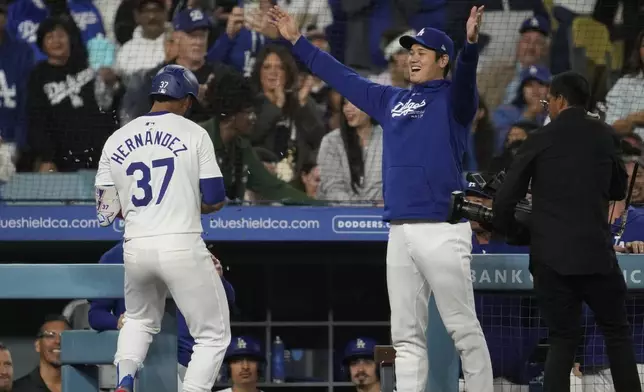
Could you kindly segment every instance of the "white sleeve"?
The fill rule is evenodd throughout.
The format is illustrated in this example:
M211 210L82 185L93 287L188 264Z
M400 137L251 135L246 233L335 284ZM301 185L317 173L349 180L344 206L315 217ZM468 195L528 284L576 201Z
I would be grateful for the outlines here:
M222 177L222 174L217 162L213 143L208 133L204 129L197 150L199 161L199 179L215 178Z
M106 148L104 147L102 152L97 171L95 179L95 186L113 186L114 182L112 177L109 157L106 151Z
M606 105L605 122L610 125L621 119L625 118L631 113L628 113L628 105L626 105L625 100L626 96L628 96L627 87L629 79L622 77L616 83L607 94L606 99Z
M316 23L318 29L324 31L327 27L333 23L333 17L329 6L327 1L323 0L315 3L315 7L318 9L318 13Z

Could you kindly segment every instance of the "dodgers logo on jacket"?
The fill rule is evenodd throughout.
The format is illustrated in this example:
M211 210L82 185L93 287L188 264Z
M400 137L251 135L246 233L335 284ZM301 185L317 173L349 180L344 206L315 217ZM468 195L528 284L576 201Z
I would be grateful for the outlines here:
M400 102L394 106L394 107L391 111L392 118L403 116L408 116L411 118L421 118L425 112L426 101L424 100L420 102L415 102L410 99L406 102Z

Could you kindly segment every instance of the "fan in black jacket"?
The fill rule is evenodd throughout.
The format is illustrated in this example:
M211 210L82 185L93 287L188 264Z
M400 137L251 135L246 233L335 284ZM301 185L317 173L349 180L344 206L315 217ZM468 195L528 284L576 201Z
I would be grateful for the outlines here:
M588 115L585 109L590 99L590 86L583 76L573 72L566 72L553 77L546 105L549 109L552 122L530 135L520 148L507 174L505 182L495 197L493 226L508 234L516 224L514 220L514 208L530 187L532 196L530 267L538 303L549 330L549 349L545 369L544 392L569 391L569 376L580 339L582 302L586 302L596 315L597 322L604 334L616 392L639 392L641 388L636 366L633 344L625 306L626 285L615 254L608 218L609 201L624 199L627 186L627 174L619 156L619 142L613 129L600 120Z
M30 75L28 86L27 111L29 144L36 162L36 170L43 172L52 171L73 171L86 168L96 168L103 144L116 126L111 114L103 112L99 109L95 96L95 73L88 65L87 54L79 38L68 20L52 16L41 23L37 35L38 46L48 55L48 59L37 64Z

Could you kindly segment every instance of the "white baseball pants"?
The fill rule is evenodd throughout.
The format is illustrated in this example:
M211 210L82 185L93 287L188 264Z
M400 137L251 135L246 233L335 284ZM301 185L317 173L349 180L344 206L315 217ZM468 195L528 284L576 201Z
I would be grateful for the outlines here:
M183 392L206 392L211 390L223 361L224 353L231 340L229 311L225 291L205 244L199 234L181 234L138 238L126 241L124 245L125 291L126 312L123 326L119 333L115 364L123 360L134 361L140 368L145 358L154 334L159 333L168 290L185 318L190 332L195 340L194 351L183 381Z
M447 331L453 339L462 361L462 368L468 392L493 392L493 376L490 357L484 335L476 315L470 266L472 233L469 223L450 224L446 223L393 223L390 228L387 252L387 282L391 313L391 330L393 345L396 351L395 368L397 392L424 392L428 376L428 364L426 331L428 324L428 307L430 295L434 295L438 310Z

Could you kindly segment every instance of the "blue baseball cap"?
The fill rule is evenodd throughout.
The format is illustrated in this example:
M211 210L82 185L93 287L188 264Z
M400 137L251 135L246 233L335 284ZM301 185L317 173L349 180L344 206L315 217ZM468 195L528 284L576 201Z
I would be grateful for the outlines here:
M528 31L537 31L545 36L549 36L551 28L549 19L539 15L528 18L522 22L519 32L522 34Z
M260 343L254 338L250 336L238 336L232 338L230 343L226 351L224 358L226 362L234 358L249 358L254 359L260 362L264 362L266 360Z
M440 30L430 27L425 27L416 33L415 36L407 35L403 36L399 40L400 45L407 50L411 49L413 44L418 44L427 48L435 51L440 54L448 54L450 63L453 60L454 44L451 38L447 34Z
M548 68L541 65L532 65L522 70L520 75L521 85L531 80L535 80L544 85L549 85L551 81L552 75Z
M211 27L211 23L209 19L204 12L200 9L186 9L175 15L172 23L175 31L182 31L188 33L200 29L208 29Z
M365 337L359 337L349 341L346 346L344 351L343 362L345 365L349 362L355 359L362 358L369 358L373 359L376 343L377 342L373 339Z

